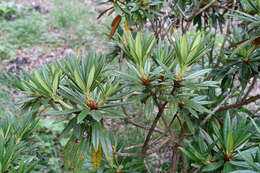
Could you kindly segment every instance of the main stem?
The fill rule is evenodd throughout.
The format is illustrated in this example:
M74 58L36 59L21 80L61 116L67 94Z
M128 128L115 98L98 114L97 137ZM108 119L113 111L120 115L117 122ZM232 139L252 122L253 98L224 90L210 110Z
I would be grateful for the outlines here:
M185 121L182 125L181 123L180 121L181 131L178 137L178 141L175 144L173 148L173 153L172 162L171 166L170 173L177 173L178 167L178 166L180 159L181 154L179 148L178 148L182 143L184 138L183 134L185 133L186 126ZM187 165L184 165L185 164L186 164L188 163L184 163L186 161L184 160L183 159L183 168L184 168L182 172L186 173L185 172L185 168L186 170ZM178 119L178 116L177 117Z
M177 145L173 148L173 152L172 163L170 173L177 173L178 165L180 158L180 150L178 149L178 145L176 144Z
M143 147L143 148L142 152L145 153L146 153L146 152L148 149L148 144L152 135L152 133L153 133L156 126L159 120L163 114L165 107L166 104L162 104L164 105L159 105L158 108L159 110L156 117L155 118L152 124L152 126L151 126L147 136L146 137Z

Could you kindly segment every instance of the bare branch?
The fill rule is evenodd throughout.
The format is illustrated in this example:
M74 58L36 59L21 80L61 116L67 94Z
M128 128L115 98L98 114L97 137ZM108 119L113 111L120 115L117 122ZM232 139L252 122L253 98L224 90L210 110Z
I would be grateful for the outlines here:
M128 146L124 148L124 150L128 150L136 148L140 148L143 147L143 144L138 144L136 145Z
M197 12L192 15L187 19L188 21L193 19L195 17L207 9L214 3L215 3L215 0L212 0L212 1L202 8Z
M149 147L147 147L153 132L154 132L156 126L159 120L163 114L165 106L166 106L167 102L166 102L162 105L160 105L158 106L159 110L156 117L155 118L150 129L149 130L148 135L146 137L143 148L143 153L147 153L146 152L148 148Z
M257 83L257 78L256 75L253 79L252 83L251 84L248 88L247 92L246 93L242 99L242 100L246 100L247 97L254 88L254 87Z
M139 123L131 119L125 119L125 122L133 125L137 127L143 128L144 129L149 130L151 127L145 125L141 123ZM154 131L160 133L161 134L165 134L165 133L162 129L156 128L155 127Z
M170 141L172 142L172 139L168 137L162 139L158 142L158 146L152 142L150 145L156 145L156 147L154 147L149 150L145 153L123 153L115 152L114 154L118 156L129 157L134 157L136 156L143 157L150 154L157 152L162 146L166 144ZM130 149L143 147L143 144L139 144L131 146L130 146L123 148L126 150L130 150Z
M249 98L243 101L239 102L233 104L220 107L217 111L223 111L234 108L241 107L241 106L249 104L256 101L256 100L260 99L260 94L257 94L259 95L249 97Z
M127 157L143 157L146 155L143 153L123 153L115 152L114 154L118 156Z
M240 87L236 87L232 89L229 93L227 92L223 95L226 95L224 99L218 106L214 108L212 112L206 116L206 117L202 122L200 125L200 126L204 126L209 119L216 113L214 112L217 112L222 105L228 100L231 95L233 95L233 93Z

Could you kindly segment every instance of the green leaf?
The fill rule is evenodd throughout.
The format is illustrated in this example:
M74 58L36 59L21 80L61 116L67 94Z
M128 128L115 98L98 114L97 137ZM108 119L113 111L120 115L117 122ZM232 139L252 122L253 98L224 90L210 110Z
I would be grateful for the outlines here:
M251 159L253 158L249 158L251 157L247 155L242 153L239 151L238 152L243 159L253 168L258 171L260 171L259 163L258 165L254 163L255 162Z
M260 127L258 126L253 118L249 117L252 123L255 127L258 133L260 134Z
M207 112L205 113L210 113L212 112L201 105L191 100L187 100L186 102L188 106L189 106L197 111L202 113Z
M227 141L227 137L232 128L231 125L231 121L229 111L228 111L225 117L223 130L224 140L225 141Z
M202 37L202 33L198 33L196 37L193 41L191 49L193 49L198 46L201 42Z
M77 117L77 124L81 124L87 115L89 114L90 110L86 109L82 111Z
M233 131L229 131L227 136L226 143L226 152L228 153L232 153L233 151L234 142L233 139Z
M239 170L230 172L228 173L258 173L260 172L249 170Z
M234 145L234 149L235 149L245 142L247 140L248 140L251 135L251 133L248 133L248 134L241 136L243 137L238 139L240 140L235 141Z
M93 147L96 152L98 151L99 143L100 143L100 139L102 136L102 128L100 123L97 122L93 124L92 127L91 139Z
M197 159L195 155L191 152L187 150L182 147L179 147L180 150L187 156L191 159L195 161L199 161L201 160Z
M196 168L200 168L204 166L203 164L193 163L192 162L191 166Z
M37 79L37 80L45 90L49 92L49 94L52 93L51 91L45 82L41 77L38 71L34 71L35 78Z
M181 60L180 64L181 66L182 62L186 63L186 59L188 54L188 41L186 35L182 35L184 36L181 36L180 40L180 44L181 58L180 56Z
M186 123L187 123L188 128L191 132L193 135L195 131L195 126L191 119L190 120L189 116L184 114L184 118Z
M102 110L107 113L107 118L125 118L126 117L125 114L119 111L110 109L108 110Z
M116 103L107 104L100 106L100 108L106 108L115 107L123 105L130 104L130 102L120 102Z
M52 115L65 115L70 114L81 111L78 109L74 109L76 110L67 110L59 111L49 110L45 112L45 114Z
M54 76L52 88L53 92L53 94L56 94L57 92L58 87L59 83L59 79L60 77L61 71L57 72L56 72Z
M78 86L79 86L81 90L85 92L85 85L82 79L81 78L81 77L78 71L75 69L74 72L74 77Z
M75 118L71 119L65 128L62 132L60 136L63 137L68 134L71 130L71 128L72 130L75 125L76 127L76 117L73 117Z
M191 108L189 107L187 107L187 108L191 114L193 116L198 119L199 117L198 118L198 113Z
M198 138L197 136L198 145L199 143L199 148L202 153L205 153L206 152L208 148L207 145L204 140L202 133L200 131Z
M151 53L154 46L156 42L156 38L153 36L150 40L148 48L146 49L145 60L146 60L150 53Z
M207 172L214 171L221 167L224 163L225 162L221 160L221 161L211 163L205 166L202 170L202 172Z
M92 117L94 119L99 122L103 117L103 116L100 111L99 111L94 110L90 112L90 114Z
M95 74L95 66L92 66L92 67L89 74L87 82L87 91L89 92L90 89L93 83Z
M225 162L223 170L223 173L231 173L229 172L233 171L232 165L228 162Z
M138 32L136 37L135 46L136 53L139 60L140 63L142 59L142 41L141 34L142 33Z
M104 133L104 135L100 137L100 142L102 146L102 149L106 157L108 158L112 156L112 146L111 141L109 137L108 133Z
M197 71L183 78L184 79L186 80L191 79L196 79L201 76L211 71L211 69L202 69L204 70Z

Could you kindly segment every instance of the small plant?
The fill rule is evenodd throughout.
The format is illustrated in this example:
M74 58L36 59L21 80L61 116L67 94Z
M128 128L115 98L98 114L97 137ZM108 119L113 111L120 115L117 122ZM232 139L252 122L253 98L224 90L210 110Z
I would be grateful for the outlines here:
M247 119L243 119L238 122L237 118L232 121L231 120L229 113L226 114L224 123L222 128L219 127L219 122L215 123L213 122L212 126L213 130L213 134L209 135L208 133L201 129L200 135L194 141L195 145L193 145L189 142L187 142L188 150L181 148L181 149L189 158L195 162L193 166L197 168L201 168L201 172L207 172L219 170L223 170L225 172L229 172L232 168L232 162L237 160L239 156L239 151L248 149L245 147L252 133L248 133L250 128L251 124L247 123Z
M13 19L18 12L17 10L14 2L4 2L6 1L0 3L0 21L4 19L5 20L9 20Z
M19 118L17 117L13 117L8 119L6 118L0 118L0 172L3 173L8 172L29 173L34 167L36 163L31 161L21 160L22 158L23 153L30 151L30 147L27 146L28 142L26 140L30 134L37 124L37 120L34 119L34 115L33 114L29 114L29 115L25 117L25 116ZM17 167L14 165L18 165Z

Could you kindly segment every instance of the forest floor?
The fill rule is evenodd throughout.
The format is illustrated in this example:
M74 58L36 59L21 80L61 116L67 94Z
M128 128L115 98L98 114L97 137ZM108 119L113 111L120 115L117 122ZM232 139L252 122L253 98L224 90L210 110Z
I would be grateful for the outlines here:
M7 5L14 9L18 16L11 20L0 21L0 39L0 70L13 72L17 72L23 69L28 70L37 67L41 64L57 59L61 59L70 54L76 54L93 50L100 52L106 52L107 48L106 43L107 39L106 34L107 27L110 20L107 18L97 20L97 16L103 7L93 0L71 0L73 1L65 0L17 0L11 2L7 0Z

